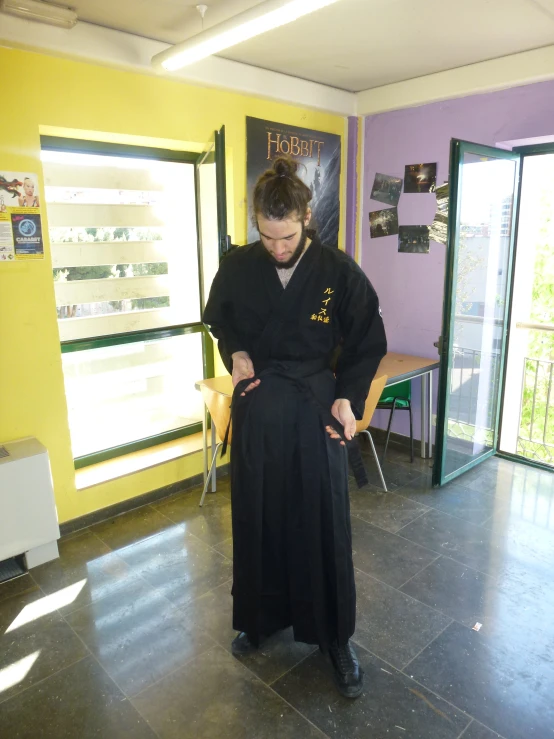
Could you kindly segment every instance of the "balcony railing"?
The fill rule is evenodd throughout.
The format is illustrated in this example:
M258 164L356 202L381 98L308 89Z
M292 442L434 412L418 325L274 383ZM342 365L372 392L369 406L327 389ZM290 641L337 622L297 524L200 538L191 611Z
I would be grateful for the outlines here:
M520 418L520 429L518 437L518 453L527 458L554 465L554 414L552 414L552 400L554 361L524 357L524 380L522 394Z

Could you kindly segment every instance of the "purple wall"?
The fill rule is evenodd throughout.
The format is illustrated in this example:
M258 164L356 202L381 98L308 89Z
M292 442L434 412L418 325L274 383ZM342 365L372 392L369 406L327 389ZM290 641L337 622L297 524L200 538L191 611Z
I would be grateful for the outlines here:
M365 121L364 186L361 264L379 295L391 351L437 358L437 351L433 345L441 331L445 246L432 242L429 255L397 253L397 236L370 239L368 215L370 211L389 207L369 199L375 172L404 177L404 165L422 162L437 162L437 185L448 179L450 139L458 138L494 146L506 141L554 135L554 82L550 81L492 93L471 96L367 117ZM432 222L435 211L435 197L431 194L402 194L398 208L400 225L427 225ZM415 436L419 438L419 383L414 383ZM407 435L408 427L402 413L393 425L393 431ZM379 411L372 424L382 427L388 415Z

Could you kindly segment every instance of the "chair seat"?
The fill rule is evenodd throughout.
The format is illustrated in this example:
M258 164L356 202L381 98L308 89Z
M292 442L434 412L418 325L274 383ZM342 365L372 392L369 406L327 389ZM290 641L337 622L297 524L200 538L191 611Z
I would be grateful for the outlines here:
M391 409L393 404L395 400L394 395L389 397L385 397L380 399L377 405L377 409ZM410 403L409 404L409 400L402 398L396 398L396 408L408 408Z

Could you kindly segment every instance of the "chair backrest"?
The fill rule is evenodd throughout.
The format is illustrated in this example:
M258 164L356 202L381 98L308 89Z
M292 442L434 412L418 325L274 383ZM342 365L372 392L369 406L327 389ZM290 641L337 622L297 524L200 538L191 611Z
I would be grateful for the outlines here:
M392 402L393 398L409 400L411 399L411 380L408 380L384 389L383 393L380 399L380 402Z
M388 376L386 375L381 375L374 379L371 385L365 406L364 415L361 421L356 421L356 429L357 433L366 430L369 426L377 405L385 387Z
M208 387L203 382L200 386L202 395L206 406L210 414L215 425L217 434L219 441L223 441L230 420L231 396L216 391ZM229 430L229 443L231 440L231 433L232 429Z

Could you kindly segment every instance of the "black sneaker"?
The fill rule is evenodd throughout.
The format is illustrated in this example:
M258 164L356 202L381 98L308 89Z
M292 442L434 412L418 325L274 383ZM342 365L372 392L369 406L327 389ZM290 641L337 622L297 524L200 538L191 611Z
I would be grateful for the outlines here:
M356 698L362 693L363 687L363 671L359 664L357 657L353 648L349 643L343 647L335 643L329 646L328 652L334 671L334 676L335 682L340 693L347 698Z
M253 645L248 636L245 632L240 632L235 638L232 642L232 651L233 655L238 656L245 656L252 653L252 652L256 651L257 647Z

